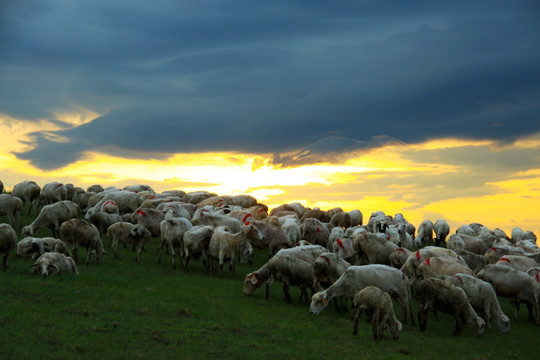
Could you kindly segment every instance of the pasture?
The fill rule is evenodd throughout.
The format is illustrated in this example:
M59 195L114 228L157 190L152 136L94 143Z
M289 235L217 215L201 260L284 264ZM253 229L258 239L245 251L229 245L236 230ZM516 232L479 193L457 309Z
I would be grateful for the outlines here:
M459 336L452 336L452 320L447 314L440 314L438 322L430 313L427 332L420 333L417 326L405 325L399 341L391 340L388 332L384 341L374 342L371 333L371 325L363 320L360 325L358 336L352 336L353 323L347 314L337 311L331 305L318 316L309 314L309 304L298 302L299 290L292 288L293 303L285 302L280 283L275 283L269 300L264 299L264 288L257 290L251 298L242 293L243 277L266 262L267 251L256 251L254 265L237 264L235 276L231 278L226 268L221 276L208 272L198 260L192 261L189 271L172 269L170 256L164 255L162 264L157 262L158 239L154 238L146 247L140 265L134 261L135 255L130 249L119 249L122 259L115 260L109 247L109 239L103 237L104 246L109 253L101 264L96 264L93 258L90 265L79 264L79 275L64 275L45 278L30 272L33 261L16 258L11 252L8 271L0 273L0 359L199 359L203 358L248 359L512 359L533 359L537 357L539 327L527 321L526 308L522 307L517 321L507 299L500 299L503 309L511 318L511 332L501 335L495 328L486 330L482 337L475 337L468 328ZM49 229L41 229L35 236L50 236ZM29 224L33 218L24 216L23 225ZM83 261L87 251L80 249L79 257ZM417 304L413 299L413 312L417 311ZM395 305L396 312L400 318L400 308ZM0 217L0 222L7 222L6 217Z

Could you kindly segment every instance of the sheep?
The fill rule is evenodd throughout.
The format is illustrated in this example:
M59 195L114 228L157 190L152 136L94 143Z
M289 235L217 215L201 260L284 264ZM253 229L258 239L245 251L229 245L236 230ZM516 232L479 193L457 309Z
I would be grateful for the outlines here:
M448 313L453 317L454 325L453 334L457 335L461 332L464 325L465 324L474 331L475 335L480 336L484 333L485 321L477 315L470 303L464 290L459 287L446 283L442 279L436 278L429 278L418 283L415 290L415 295L421 305L418 312L418 320L421 333L426 331L428 314L431 309Z
M209 245L210 240L214 230L213 226L205 225L196 225L186 231L183 236L184 250L184 262L183 260L184 267L187 271L188 264L190 259L194 256L201 255L203 264L208 268L208 257L207 253Z
M467 263L459 257L455 252L449 249L442 248L433 246L428 246L410 254L406 261L400 270L407 276L410 278L414 275L417 267L421 263L428 258L433 257L445 256L450 257L457 259L464 265Z
M40 194L40 203L46 205L52 204L61 201L67 200L67 190L64 184L57 182L52 182L44 185L42 190Z
M50 227L53 237L57 238L57 232L62 222L70 219L75 218L79 215L80 209L78 205L71 201L66 200L47 205L43 207L38 215L31 224L24 227L21 231L21 237L32 236L38 230L43 227Z
M54 252L48 252L41 255L32 266L32 273L41 272L42 277L46 277L50 275L70 273L79 274L75 261L70 257L60 253Z
M515 243L515 245L521 248L526 251L526 252L531 254L535 254L540 252L540 248L536 243L531 240L521 240Z
M187 205L186 204L179 201L166 201L168 202L163 202L158 204L156 207L157 210L161 210L166 212L169 210L174 210L174 211L176 215L174 216L186 218L187 220L191 220L192 216L189 210L183 205Z
M356 293L362 289L370 285L379 287L380 289L389 293L391 297L395 299L402 308L403 312L403 323L406 323L408 317L410 317L411 323L414 324L411 307L409 300L408 278L399 270L386 265L378 264L372 264L360 266L349 266L337 281L328 288L312 296L312 301L310 305L310 312L313 314L319 314L328 304L334 297L343 296L353 298Z
M302 204L295 202L296 203L284 204L280 205L277 207L272 209L269 215L271 216L276 214L277 213L282 211L286 211L295 213L298 217L298 219L301 219L305 211L307 211L307 210Z
M188 219L181 217L174 217L168 212L164 220L160 224L161 237L158 253L158 262L161 263L162 255L162 247L167 243L171 252L173 269L176 269L176 257L178 256L185 267L183 237L185 232L193 227L192 223Z
M302 239L301 234L300 223L298 219L293 218L289 218L285 217L287 218L283 218L283 222L281 225L281 227L285 233L288 241L289 247L291 247L295 244Z
M351 264L336 254L331 252L325 252L318 257L313 264L315 275L314 289L317 291L321 291L332 285L345 271Z
M414 275L410 279L410 288L414 288L414 284L419 280L426 279L440 275L452 275L458 273L465 273L475 277L474 272L465 265L450 257L435 257L431 258L428 258L418 265Z
M485 322L491 330L491 320L494 319L498 328L501 333L507 333L510 329L510 320L507 315L504 314L501 308L493 286L489 283L465 273L459 273L446 277L445 282L461 288L464 290L471 305L478 315L483 318Z
M406 248L400 247L399 247L392 251L392 252L389 257L389 261L391 266L395 268L400 269L405 263L407 259L410 255L411 251Z
M497 264L489 264L478 273L477 277L492 284L498 296L510 298L510 301L515 311L515 318L518 319L519 305L522 302L526 303L529 312L528 317L529 321L535 322L535 318L533 315L533 309L535 306L535 300L534 291L531 285L531 275L508 266Z
M338 256L351 263L356 263L358 259L358 249L355 249L355 245L351 237L344 234L342 236L336 239L331 245L330 250L339 255Z
M102 211L98 211L92 213L89 218L90 222L98 228L100 234L106 234L108 228L115 223L122 222L122 218L119 214L115 213L109 213Z
M13 187L12 194L19 198L23 201L24 205L28 205L28 216L34 208L35 213L38 214L39 205L39 201L41 190L40 186L36 182L27 180L17 184Z
M411 237L412 238L414 238L414 236L416 229L414 225L407 221L404 217L402 213L396 213L393 218L395 225L402 223L404 224L407 232Z
M450 236L450 237L447 243L447 248L454 250L459 249L464 249L472 252L476 254L484 254L487 250L486 244L481 238L468 235L464 234L454 234Z
M237 248L245 242L249 241L249 237L256 239L260 239L262 235L258 229L253 225L250 224L242 228L241 232L233 233L227 226L220 226L215 229L210 240L208 252L210 261L210 268L214 267L215 260L218 260L219 264L219 273L221 273L224 263L227 259L229 262L229 267L231 278L235 272L235 257Z
M521 248L516 246L502 246L497 248L493 247L487 250L484 255L486 257L488 264L493 264L497 262L501 257L508 255L518 255L527 256L527 252Z
M435 241L435 246L439 246L442 242L444 244L447 237L450 231L450 229L448 223L443 219L438 219L433 225L433 229L435 233L436 236Z
M107 235L111 240L112 245L111 246L116 260L120 258L118 251L119 244L125 245L130 244L135 248L137 255L135 260L140 263L143 246L149 241L151 234L149 230L140 225L135 225L128 222L119 222L110 226L107 230Z
M220 226L224 226L228 227L231 231L235 232L239 232L242 228L242 224L239 220L223 215L213 213L209 212L206 208L201 208L196 211L191 220L192 225L208 225L212 226L216 228Z
M0 194L0 216L7 215L9 220L10 225L17 231L20 231L22 225L22 221L20 215L24 209L24 205L23 201L19 198L10 194Z
M515 227L512 230L511 235L511 239L513 243L516 243L522 240L532 240L533 243L535 243L537 239L536 235L531 231L523 231L521 228Z
M469 268L476 274L484 267L487 263L486 257L483 255L475 254L467 250L461 249L456 249L455 251L457 255L459 255L466 263Z
M104 189L101 185L97 184L96 184L89 186L86 191L88 192L99 193L103 192L104 190Z
M397 224L389 226L386 231L386 234L390 236L390 240L399 246L411 250L413 247L413 240L411 236L408 232L405 223L397 223Z
M357 335L360 318L363 312L371 314L372 334L375 341L383 339L383 332L386 328L390 331L394 340L398 340L402 329L402 324L397 318L394 311L391 299L389 294L374 286L367 286L356 294L354 298L354 304L357 308L356 314L354 318L353 335Z
M433 225L431 221L429 220L425 220L419 225L418 230L418 232L416 237L413 241L413 245L416 247L420 247L423 245L431 245L433 242Z
M114 201L117 205L119 210L120 215L134 212L138 209L142 202L141 197L136 193L130 191L124 190L119 190L115 189L110 191L106 190L96 195L96 200L99 199L95 204L91 205L91 200L88 205L92 207L86 212L85 218L88 219L92 212L98 211L104 203L110 200Z
M310 243L328 247L328 241L330 232L328 228L325 224L318 220L314 218L307 218L302 222L300 226L301 232L301 238L310 242Z
M255 225L262 234L262 238L259 240L252 240L251 243L252 246L258 249L268 248L268 258L272 257L276 253L280 250L286 248L290 247L285 231L279 226L276 226L270 223L260 220L256 220L247 222L246 224L251 224Z
M270 296L270 289L274 281L278 281L283 283L283 290L287 302L291 302L291 297L289 291L289 286L299 286L301 289L300 302L308 300L307 293L307 289L310 289L313 295L314 273L312 264L301 259L293 253L281 250L265 264L255 272L246 275L244 282L244 293L247 295L252 295L254 291L261 286L267 281L265 298L268 299Z
M254 197L250 195L244 194L238 194L240 195L235 195L231 197L231 201L230 205L235 205L240 206L243 208L249 208L253 207L257 205L257 199Z
M536 323L540 325L540 267L533 267L533 268L528 269L527 274L531 276L531 286L533 293L535 301L536 317Z
M161 237L161 230L160 226L161 222L165 219L165 213L164 211L151 208L138 208L132 215L130 221L135 224L138 224L144 227L150 231L153 237Z
M42 238L29 237L25 237L17 243L17 251L16 256L21 257L27 258L36 259L41 255L46 252L58 252L71 257L71 253L62 240L50 237Z
M370 218L368 222L367 227L368 231L373 233L377 233L379 232L384 233L390 225L395 225L392 217L385 215L383 211L379 211L371 214Z
M148 185L140 184L136 184L138 185L132 185L124 187L123 190L129 191L137 193L141 192L146 191L154 193L154 190Z
M0 226L0 254L3 254L3 272L8 268L8 262L7 260L10 252L16 247L17 241L17 236L15 230L8 224L2 223Z
M476 236L476 233L474 229L470 226L465 224L466 225L462 225L456 230L456 234L460 235L463 234L471 236Z
M399 246L389 240L387 235L379 233L364 233L353 238L353 242L358 251L359 260L360 264L376 264L374 263L390 265L390 254Z
M314 218L322 222L328 222L328 217L326 212L317 207L312 209L307 209L302 215L299 221L303 221L308 218ZM333 218L337 216L343 216L343 212L336 214L331 218ZM340 220L337 220L334 226L337 226L338 221ZM333 223L330 218L330 223L334 224Z
M521 271L526 272L531 268L537 266L536 261L533 259L525 256L517 255L506 255L498 259L498 261L495 263L512 267L517 270Z
M184 201L191 204L197 204L204 200L205 199L212 197L217 197L217 194L208 192L206 191L195 191L197 192L193 192L187 193L184 197Z
M74 262L78 263L78 250L79 244L87 249L86 264L89 264L91 255L95 252L96 256L96 261L100 263L104 254L103 246L99 231L95 226L81 219L71 219L62 223L60 227L60 231L62 239L65 243L69 243L73 246L72 250Z

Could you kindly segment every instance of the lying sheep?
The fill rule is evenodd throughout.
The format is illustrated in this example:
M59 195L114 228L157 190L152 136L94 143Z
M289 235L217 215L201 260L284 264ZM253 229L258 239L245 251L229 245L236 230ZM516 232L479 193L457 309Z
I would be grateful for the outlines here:
M133 224L126 222L120 222L110 226L107 230L107 235L111 240L113 253L115 258L119 260L120 256L118 250L119 244L126 245L130 244L135 249L137 254L136 259L137 262L141 262L141 256L144 245L150 240L151 232L142 226Z
M89 264L91 255L95 252L96 256L96 260L99 264L101 262L104 254L105 254L99 231L95 226L81 219L71 219L64 222L60 227L60 233L63 241L73 246L72 251L75 262L78 263L78 249L79 245L85 247L87 250L86 264Z
M368 286L377 286L382 290L389 293L391 297L395 299L402 308L403 314L403 323L406 323L408 317L410 317L411 323L414 324L411 307L409 301L408 278L399 270L386 265L378 264L372 264L360 266L352 266L347 269L338 280L327 289L312 296L312 301L310 305L310 312L314 314L319 314L328 304L334 297L343 296L353 298L358 291Z
M184 257L185 257L183 261L184 267L187 271L188 264L191 258L195 256L201 255L203 264L207 267L209 266L207 253L209 245L214 229L212 226L206 225L198 225L194 226L186 231L183 236L184 250Z
M402 323L396 318L391 299L389 294L374 286L368 286L361 290L355 295L353 303L357 308L356 313L354 318L353 335L357 335L359 323L362 313L371 314L372 332L375 341L383 339L383 332L386 328L391 332L393 339L398 340L402 329Z
M57 238L57 232L63 222L70 219L75 218L79 215L80 210L78 205L71 201L66 200L47 205L43 207L38 215L30 225L23 227L21 234L22 237L32 236L36 231L43 227L50 227L53 237Z
M17 243L17 251L16 256L26 258L36 259L44 253L47 252L58 252L62 253L67 256L71 256L71 252L69 250L65 245L62 240L49 237L45 238L25 237Z
M60 253L54 252L48 252L41 255L32 266L32 273L41 272L42 277L46 277L50 275L72 273L79 274L75 261L72 258Z
M434 278L429 278L418 283L415 289L415 297L419 300L420 306L418 313L418 320L420 328L420 332L426 332L428 313L432 309L450 314L454 320L454 325L453 334L458 335L462 330L465 324L474 331L477 336L483 335L485 323L476 313L469 302L466 293L459 287L445 283L442 279Z
M503 312L501 308L493 286L489 283L468 274L462 273L458 273L454 275L446 277L445 282L461 288L464 290L471 305L478 315L482 317L487 325L491 328L491 320L494 319L498 328L501 333L507 333L510 329L510 319Z
M24 209L24 205L22 200L17 197L10 194L0 194L0 216L7 215L10 224L16 231L20 231L22 224L20 215Z
M13 187L12 194L22 200L24 204L28 206L28 215L30 215L32 209L34 209L35 213L38 213L39 204L39 200L41 189L39 185L33 181L27 180L17 184Z
M283 283L283 290L287 302L291 302L291 298L289 290L290 286L299 286L301 290L300 298L300 302L308 300L307 289L311 290L313 296L314 271L312 265L289 252L280 251L258 270L247 275L244 282L244 293L250 295L267 280L266 291L266 299L270 298L270 289L274 281L278 281Z
M15 230L8 224L0 224L0 254L3 254L3 270L5 271L8 266L7 258L8 258L10 252L16 247L17 241L17 236Z

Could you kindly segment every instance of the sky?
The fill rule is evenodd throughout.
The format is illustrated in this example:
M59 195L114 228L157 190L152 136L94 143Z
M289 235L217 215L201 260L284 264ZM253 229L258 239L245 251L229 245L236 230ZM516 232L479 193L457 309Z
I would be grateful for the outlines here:
M42 186L51 181L69 182L84 188L96 183L115 187L144 183L159 191L178 188L187 191L207 190L222 195L246 193L271 206L296 201L310 207L360 209L366 218L377 209L392 215L398 212L417 225L423 220L447 219L453 232L459 225L477 222L509 232L514 226L540 234L540 9L539 1L330 1L67 1L4 1L0 2L0 178L8 190L22 180L33 180Z

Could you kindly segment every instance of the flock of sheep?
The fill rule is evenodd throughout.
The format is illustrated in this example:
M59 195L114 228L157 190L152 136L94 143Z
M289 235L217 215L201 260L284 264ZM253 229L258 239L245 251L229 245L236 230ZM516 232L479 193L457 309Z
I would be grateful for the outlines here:
M497 296L509 298L517 316L521 302L526 304L530 321L540 324L540 252L534 233L515 228L509 237L501 229L489 229L477 223L460 226L452 236L446 220L424 221L417 228L400 214L387 215L380 211L373 213L365 224L361 211L309 209L298 203L283 204L271 210L249 195L223 196L204 191L187 193L178 189L157 193L145 185L103 189L99 184L85 189L53 181L41 187L31 180L14 185L11 194L5 193L0 181L0 215L7 215L9 223L0 224L0 251L5 271L9 254L16 248L16 256L34 259L33 270L43 276L77 272L79 245L87 249L86 265L93 256L98 264L106 253L101 236L108 236L115 259L120 257L119 249L128 245L136 252L136 261L140 262L144 246L152 238L159 238L158 262L162 262L162 250L165 245L175 269L178 262L187 269L191 259L200 259L209 270L221 274L225 265L233 276L236 262L251 263L255 249L268 251L268 261L257 270L246 275L243 286L244 293L250 295L265 284L267 299L273 282L281 282L286 300L291 301L289 286L297 286L301 289L300 301L310 302L310 312L317 315L333 301L338 309L346 308L350 299L355 310L353 334L357 333L360 316L365 312L371 320L374 340L382 339L385 329L397 340L405 322L415 325L415 318L411 306L412 296L419 301L418 320L420 331L425 331L429 311L448 312L454 319L454 334L459 334L464 327L469 327L478 336L494 322L501 333L510 331L510 319L501 309ZM22 228L21 213L25 207L37 215L32 223ZM33 237L42 228L50 228L52 237ZM401 322L394 312L392 298L402 309Z

